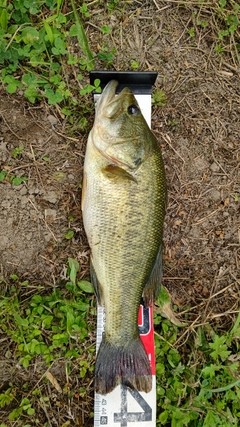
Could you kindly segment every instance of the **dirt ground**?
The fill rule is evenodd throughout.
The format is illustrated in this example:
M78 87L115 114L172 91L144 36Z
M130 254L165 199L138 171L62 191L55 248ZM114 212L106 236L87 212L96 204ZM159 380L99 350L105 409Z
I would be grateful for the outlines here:
M91 48L94 52L98 51L98 32L93 24L111 26L112 34L104 43L117 49L112 69L129 70L132 59L139 63L142 71L158 71L156 86L165 92L167 100L163 107L153 106L152 119L152 128L161 145L166 169L168 188L168 205L164 238L164 284L168 289L179 311L186 306L191 307L192 319L201 323L212 321L221 328L228 328L237 314L240 282L240 61L229 52L221 56L214 51L216 33L211 23L206 28L198 27L194 38L190 37L188 30L194 25L194 10L169 1L133 1L126 5L123 12L118 9L108 16L103 5L92 6L92 18L86 26ZM10 176L27 177L27 181L17 186L5 181L0 182L0 273L6 277L13 273L32 282L51 283L64 272L68 256L77 259L82 264L81 277L88 276L88 248L83 228L80 208L82 172L87 135L79 132L71 133L57 107L50 107L43 102L37 105L29 104L20 93L11 96L0 87L0 171L5 168ZM64 237L69 228L74 231L74 238L69 240ZM24 146L22 153L13 158L14 148ZM89 118L89 129L93 119L93 113ZM204 18L208 17L203 8L201 13ZM76 425L87 425L86 414L85 423Z

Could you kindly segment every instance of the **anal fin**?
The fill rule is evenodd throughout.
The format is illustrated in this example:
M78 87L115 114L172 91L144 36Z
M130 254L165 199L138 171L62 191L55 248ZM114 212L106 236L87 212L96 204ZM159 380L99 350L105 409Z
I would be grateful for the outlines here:
M151 273L149 278L145 286L143 291L143 295L144 305L148 307L151 303L157 299L160 289L163 272L162 263L162 244L161 244Z
M90 258L90 270L91 282L94 288L95 293L97 298L97 300L100 306L103 306L103 296L102 294L101 285L98 280L93 264L92 260Z

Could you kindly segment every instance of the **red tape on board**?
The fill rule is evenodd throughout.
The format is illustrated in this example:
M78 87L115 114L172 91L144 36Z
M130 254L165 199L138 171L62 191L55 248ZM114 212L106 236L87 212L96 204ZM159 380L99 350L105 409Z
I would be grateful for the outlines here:
M156 375L155 358L154 341L154 337L153 314L153 308L151 305L149 308L143 307L145 306L141 304L139 309L138 320L139 330L141 339L148 355L150 363L152 374L152 375Z

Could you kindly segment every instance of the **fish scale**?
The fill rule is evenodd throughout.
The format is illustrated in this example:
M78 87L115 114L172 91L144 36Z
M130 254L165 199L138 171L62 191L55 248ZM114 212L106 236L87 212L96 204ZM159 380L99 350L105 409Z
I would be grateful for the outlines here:
M166 191L164 168L158 142L148 127L139 109L133 94L125 88L115 99L116 82L110 82L103 92L97 107L94 125L88 140L84 166L83 207L83 220L91 251L92 275L95 288L101 304L105 305L106 317L105 333L97 356L95 376L96 376L96 391L105 395L120 383L128 385L147 392L151 389L151 379L149 363L146 353L139 337L137 322L140 300L143 292L147 304L156 296L156 289L160 284L161 268L154 265L160 263L163 220L165 211ZM128 106L138 117L129 117Z

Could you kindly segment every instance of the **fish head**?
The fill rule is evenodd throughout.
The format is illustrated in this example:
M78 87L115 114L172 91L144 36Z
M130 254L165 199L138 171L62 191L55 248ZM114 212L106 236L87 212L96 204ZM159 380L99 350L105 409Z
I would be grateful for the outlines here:
M118 85L118 81L112 80L108 84L104 89L102 94L97 104L94 125L92 131L92 136L94 145L111 164L117 165L132 170L138 168L139 166L149 154L149 147L147 133L151 132L142 114L136 99L130 89L126 87L116 96L116 89Z

